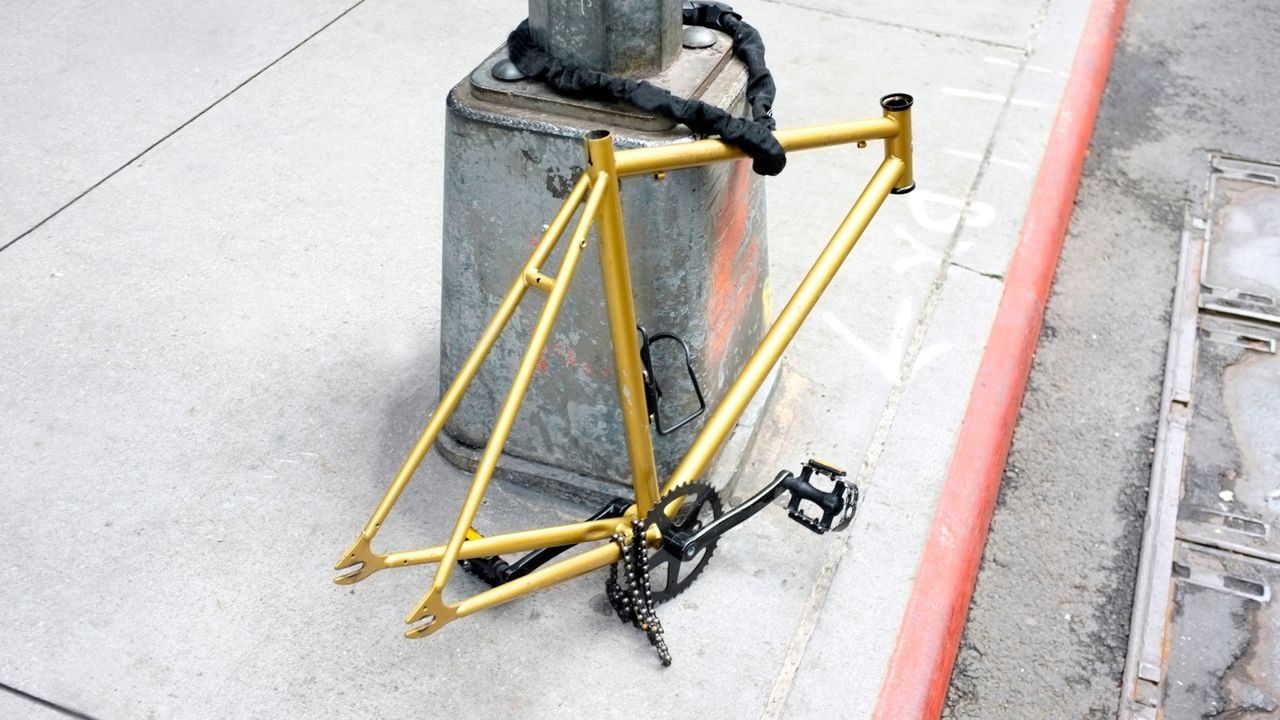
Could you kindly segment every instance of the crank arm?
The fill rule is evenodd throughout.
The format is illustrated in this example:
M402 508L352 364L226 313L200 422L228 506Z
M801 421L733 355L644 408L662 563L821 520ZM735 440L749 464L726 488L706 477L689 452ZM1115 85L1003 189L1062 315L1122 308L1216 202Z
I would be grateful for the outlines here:
M757 514L785 492L791 494L787 509L790 518L815 533L822 534L831 531L841 531L848 527L857 508L858 488L844 479L845 471L812 458L802 468L798 476L786 470L780 471L773 480L749 499L693 532L672 531L663 537L663 548L673 556L688 561L693 559L706 547L716 542L720 536ZM815 474L827 477L833 485L831 490L823 490L813 485L810 480ZM811 516L802 509L802 502L810 503L822 512L818 517Z
M768 506L785 491L784 482L791 473L783 470L773 480L749 499L729 510L721 516L692 534L672 533L670 537L664 535L663 542L665 549L673 555L687 561L693 559L707 544L715 542L722 535L746 521Z

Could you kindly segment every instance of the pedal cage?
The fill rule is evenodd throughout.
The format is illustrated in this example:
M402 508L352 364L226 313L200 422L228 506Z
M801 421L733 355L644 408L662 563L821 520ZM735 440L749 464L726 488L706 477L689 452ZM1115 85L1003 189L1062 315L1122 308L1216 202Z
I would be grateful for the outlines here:
M791 495L787 505L788 517L817 534L844 530L851 522L856 511L859 497L858 487L850 481L844 479L847 474L844 470L815 459L810 459L802 468L798 477L785 470L782 485ZM833 484L832 490L823 490L815 486L811 480L815 474L827 476ZM803 501L813 503L822 513L821 517L816 517L806 512L802 506Z
M683 427L704 414L707 406L693 366L691 351L687 343L673 333L664 332L649 336L643 326L637 326L641 339L640 352L647 410L658 436L665 436ZM659 341L673 341L679 344L683 352L686 369L695 395L698 402L698 409L669 426L663 422L661 407L663 392L656 378L651 357L651 347Z

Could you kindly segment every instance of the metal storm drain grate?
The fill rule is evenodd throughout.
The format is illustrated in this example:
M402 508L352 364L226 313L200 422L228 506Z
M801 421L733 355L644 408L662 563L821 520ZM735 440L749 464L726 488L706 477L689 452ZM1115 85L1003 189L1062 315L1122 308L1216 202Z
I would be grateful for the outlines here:
M1120 713L1121 718L1280 718L1280 609L1274 596L1280 585L1280 174L1280 166L1212 155L1200 199L1188 208L1172 323L1164 391Z
M1205 260L1201 269L1201 306L1205 309L1280 323L1280 189L1280 166L1216 157L1213 161L1208 197L1209 223L1205 237Z

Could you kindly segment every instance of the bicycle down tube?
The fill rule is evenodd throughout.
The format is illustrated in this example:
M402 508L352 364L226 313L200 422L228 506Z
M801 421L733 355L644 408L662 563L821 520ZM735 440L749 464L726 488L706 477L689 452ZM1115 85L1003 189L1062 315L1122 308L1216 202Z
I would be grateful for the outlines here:
M584 138L588 164L502 300L498 308L360 534L335 565L339 585L357 582L384 568L439 563L429 589L408 616L408 638L430 635L452 620L609 565L621 557L613 542L546 566L451 605L442 597L456 561L605 540L615 533L631 537L630 517L644 517L660 495L696 479L704 472L753 397L887 197L913 189L910 95L895 94L882 98L883 117L774 132L778 142L789 152L840 145L884 141L884 159L665 483L657 478L645 396L619 190L621 178L660 173L745 158L745 152L716 139L615 151L609 131L593 131ZM593 226L597 231L609 328L614 354L617 395L622 411L635 503L617 517L469 539L468 534L503 449ZM530 288L545 292L547 296L527 347L479 462L456 522L446 545L381 554L372 551L372 541ZM555 276L546 274L543 268L576 214L578 220ZM662 537L652 525L644 535L649 546L661 545Z

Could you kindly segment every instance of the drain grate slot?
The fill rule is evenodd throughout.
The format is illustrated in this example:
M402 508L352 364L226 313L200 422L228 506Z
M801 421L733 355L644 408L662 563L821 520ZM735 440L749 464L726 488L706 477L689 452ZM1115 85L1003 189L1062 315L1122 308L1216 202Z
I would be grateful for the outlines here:
M1149 719L1214 715L1224 707L1247 707L1257 695L1280 707L1280 606L1273 606L1271 589L1280 583L1280 539L1274 531L1280 520L1280 408L1280 166L1217 155L1211 158L1202 196L1188 206L1171 329L1164 393L1125 674L1121 719Z

